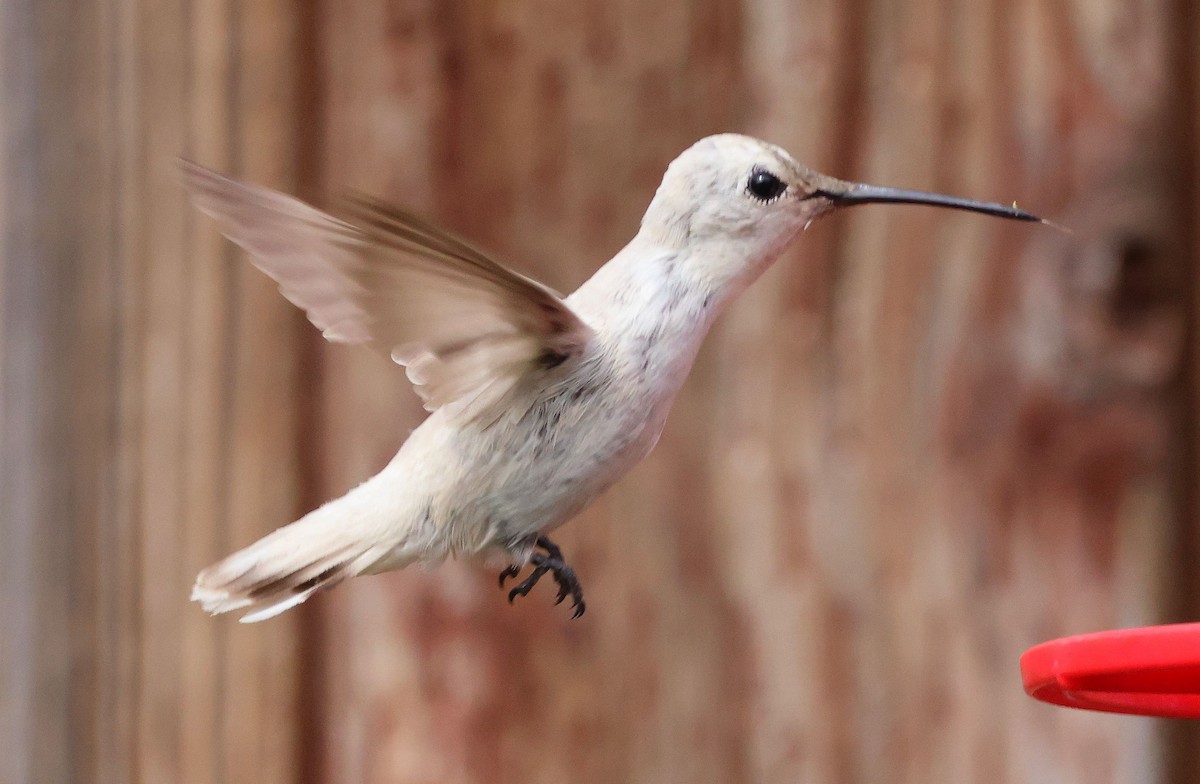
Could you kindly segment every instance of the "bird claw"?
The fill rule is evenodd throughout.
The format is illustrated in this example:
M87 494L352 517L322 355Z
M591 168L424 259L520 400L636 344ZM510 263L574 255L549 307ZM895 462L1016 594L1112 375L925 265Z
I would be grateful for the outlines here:
M572 568L563 564L561 568L553 571L553 575L558 587L558 593L554 605L560 605L569 595L572 599L572 606L575 611L572 617L577 618L582 615L585 609L583 598L582 588Z
M536 544L546 550L546 554L534 553L530 560L535 567L534 572L508 592L508 602L512 604L517 596L527 596L544 574L550 572L558 586L555 605L561 604L569 595L572 599L574 612L571 618L579 618L585 611L582 588L573 569L564 562L561 552L554 544L544 537L539 537ZM502 589L508 578L519 575L520 568L511 564L500 573L499 584Z
M549 567L542 565L537 565L537 567L528 577L513 588L508 595L508 600L511 605L517 596L526 596L549 569Z
M513 565L509 565L499 574L499 587L503 589L507 580L510 578L514 578L520 573L520 567Z

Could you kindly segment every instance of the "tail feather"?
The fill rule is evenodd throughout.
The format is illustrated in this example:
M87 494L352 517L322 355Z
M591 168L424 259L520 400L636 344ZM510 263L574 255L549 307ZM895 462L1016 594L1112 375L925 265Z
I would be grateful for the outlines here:
M211 614L250 609L239 621L249 623L267 619L303 602L318 590L329 588L364 571L385 556L391 548L387 543L380 544L378 537L364 536L361 527L353 524L339 509L340 501L334 501L201 571L192 590L191 599L200 603L203 609Z

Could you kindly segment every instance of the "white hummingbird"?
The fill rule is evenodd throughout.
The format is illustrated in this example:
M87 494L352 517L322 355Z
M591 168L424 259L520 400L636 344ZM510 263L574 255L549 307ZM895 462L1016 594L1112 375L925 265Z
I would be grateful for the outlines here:
M348 578L461 555L505 559L500 584L532 562L533 571L508 594L510 603L549 572L559 585L558 602L571 595L576 618L585 611L579 580L547 535L580 511L651 451L703 339L717 315L771 264L804 226L835 207L876 202L926 203L1025 221L1042 220L1018 208L933 194L850 183L808 170L781 148L746 136L726 134L701 139L671 163L632 240L568 298L505 267L464 241L405 212L366 199L352 198L340 219L278 192L229 179L193 163L182 163L185 182L199 208L208 213L332 342L369 344L403 366L431 414L409 437L384 469L352 490L200 572L191 596L212 614L248 608L243 623L271 617Z

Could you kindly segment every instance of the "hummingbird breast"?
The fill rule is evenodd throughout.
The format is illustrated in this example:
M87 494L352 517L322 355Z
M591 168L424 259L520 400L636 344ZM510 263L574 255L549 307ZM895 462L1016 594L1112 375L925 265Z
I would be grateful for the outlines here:
M558 382L535 395L529 404L513 407L519 414L491 427L490 455L479 455L478 476L485 477L486 497L481 499L481 511L495 529L493 537L505 543L522 541L534 534L552 530L576 514L650 452L663 428L666 408L640 385L632 386L615 371L611 356L603 350L594 352Z
M501 547L520 560L528 554L532 537L554 529L575 515L652 451L664 427L670 405L687 374L710 321L708 296L682 285L667 257L603 297L610 308L600 317L588 311L596 338L577 361L548 369L516 389L503 414L492 423L456 426L435 413L409 441L421 442L427 429L439 445L417 450L427 456L449 456L450 470L421 471L432 484L428 516L448 551L472 554Z
M527 556L533 536L553 530L574 516L649 453L662 431L670 401L650 384L631 382L620 369L613 352L600 345L551 384L522 394L495 423L456 427L435 414L414 433L396 461L411 466L410 477L419 472L423 480L406 484L424 498L421 528L437 530L435 550L475 555L498 549L506 550L517 562Z

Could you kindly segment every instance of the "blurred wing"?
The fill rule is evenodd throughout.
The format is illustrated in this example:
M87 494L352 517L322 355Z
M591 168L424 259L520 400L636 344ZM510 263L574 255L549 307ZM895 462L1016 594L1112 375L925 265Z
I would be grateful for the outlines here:
M555 367L577 358L593 333L552 290L501 266L467 243L411 215L363 198L352 199L347 221L340 220L281 193L233 180L186 160L182 164L184 181L198 207L219 221L223 234L249 252L255 265L280 284L282 294L303 310L330 341L370 344L404 366L429 411L445 407L452 416L473 419L492 407L522 378L534 371Z

